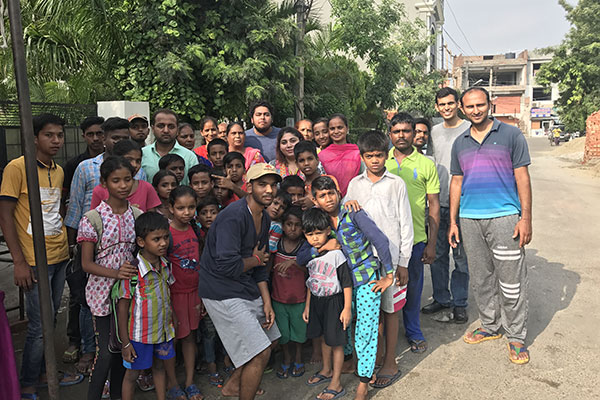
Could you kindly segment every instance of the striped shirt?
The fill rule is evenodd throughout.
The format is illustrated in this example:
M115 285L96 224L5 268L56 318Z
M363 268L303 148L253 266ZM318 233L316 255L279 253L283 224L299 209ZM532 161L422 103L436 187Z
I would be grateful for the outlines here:
M148 344L157 344L172 340L175 336L169 287L175 280L171 272L169 262L164 258L160 258L161 265L158 270L140 254L138 254L138 281L132 294L130 280L120 280L119 298L132 299L129 315L128 327L130 340Z
M386 275L394 272L388 239L363 209L356 212L349 212L340 204L340 211L337 217L338 224L334 234L341 246L342 250L348 261L354 286L357 287L376 279L375 273L379 270L381 263L382 273ZM305 243L297 254L297 263L305 266L311 259L319 256L318 250ZM377 250L379 260L374 254L372 246Z

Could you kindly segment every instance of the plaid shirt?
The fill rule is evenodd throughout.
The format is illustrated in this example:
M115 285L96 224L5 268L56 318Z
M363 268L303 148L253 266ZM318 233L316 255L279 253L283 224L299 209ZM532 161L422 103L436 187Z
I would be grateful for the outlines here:
M119 284L119 298L132 299L129 315L128 327L130 340L148 344L157 344L172 340L175 336L169 287L175 280L171 272L169 263L166 258L161 258L161 268L157 269L138 253L138 281L132 294L130 280L121 280Z
M363 209L356 212L348 212L341 204L337 220L338 224L333 236L338 240L347 259L353 281L355 287L365 284L374 279L375 272L380 269L380 263L384 274L390 274L394 272L388 239ZM319 255L318 251L308 245L309 253L306 252L306 244L298 251L297 262L301 265L306 265L309 260ZM374 255L371 244L376 248L379 260Z
M93 191L96 186L100 184L100 167L104 159L105 152L95 157L82 161L76 168L71 184L68 209L64 221L66 226L77 230L84 213L88 211L90 207ZM134 179L146 180L146 174L141 167Z

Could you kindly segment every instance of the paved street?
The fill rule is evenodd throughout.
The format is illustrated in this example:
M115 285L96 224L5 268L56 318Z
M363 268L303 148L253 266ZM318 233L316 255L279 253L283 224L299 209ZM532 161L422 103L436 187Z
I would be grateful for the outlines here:
M530 169L533 186L533 240L526 251L529 270L529 320L528 343L531 353L531 362L523 367L509 363L505 339L467 346L461 339L465 332L478 326L473 299L469 308L470 323L465 325L446 324L434 321L427 315L422 318L424 331L430 349L422 355L411 354L405 341L400 339L398 363L405 375L389 389L370 392L373 399L472 399L581 399L600 398L600 339L597 332L600 325L598 290L600 283L599 263L600 209L597 205L600 198L600 180L570 161L559 160L551 154L552 149L545 138L534 138L529 140L533 163ZM265 376L262 387L268 392L261 399L313 399L320 388L310 388L304 384L306 377L280 380L272 373ZM9 301L15 302L12 270L0 264L0 287L12 296ZM61 389L61 399L85 399L87 384L81 384L74 387ZM61 354L66 344L65 329L65 309L59 316L59 329L56 336L57 355ZM218 390L208 386L206 376L197 376L196 381L210 400L220 398ZM357 379L352 375L343 375L343 382L350 393L345 398L352 398ZM427 267L423 302L428 302L432 290ZM13 335L16 348L21 348L24 336L23 332ZM139 394L138 399L152 399L154 394ZM308 369L307 374L316 371L314 367ZM41 398L47 398L42 390Z

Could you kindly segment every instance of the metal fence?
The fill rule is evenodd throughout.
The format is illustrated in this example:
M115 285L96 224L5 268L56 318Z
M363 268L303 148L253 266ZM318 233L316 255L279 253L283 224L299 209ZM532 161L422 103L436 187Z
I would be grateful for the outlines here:
M34 116L43 113L49 113L57 115L64 119L66 123L65 128L65 143L61 151L53 158L59 165L64 166L67 160L83 152L86 146L83 140L79 129L79 125L84 118L97 115L97 105L46 103L32 102L32 112ZM19 112L18 103L11 101L0 101L0 168L3 169L9 161L22 155Z

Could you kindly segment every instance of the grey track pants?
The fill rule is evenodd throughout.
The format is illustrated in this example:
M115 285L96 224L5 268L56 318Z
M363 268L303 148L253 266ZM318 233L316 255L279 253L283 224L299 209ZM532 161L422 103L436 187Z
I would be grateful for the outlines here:
M468 261L472 284L481 322L482 329L490 333L497 333L502 325L509 341L514 342L524 343L527 331L526 325L528 312L527 289L528 284L527 271L524 261L525 256L524 249L519 247L519 238L513 239L514 228L520 217L516 214L507 216L489 219L476 219L460 218L463 244Z

